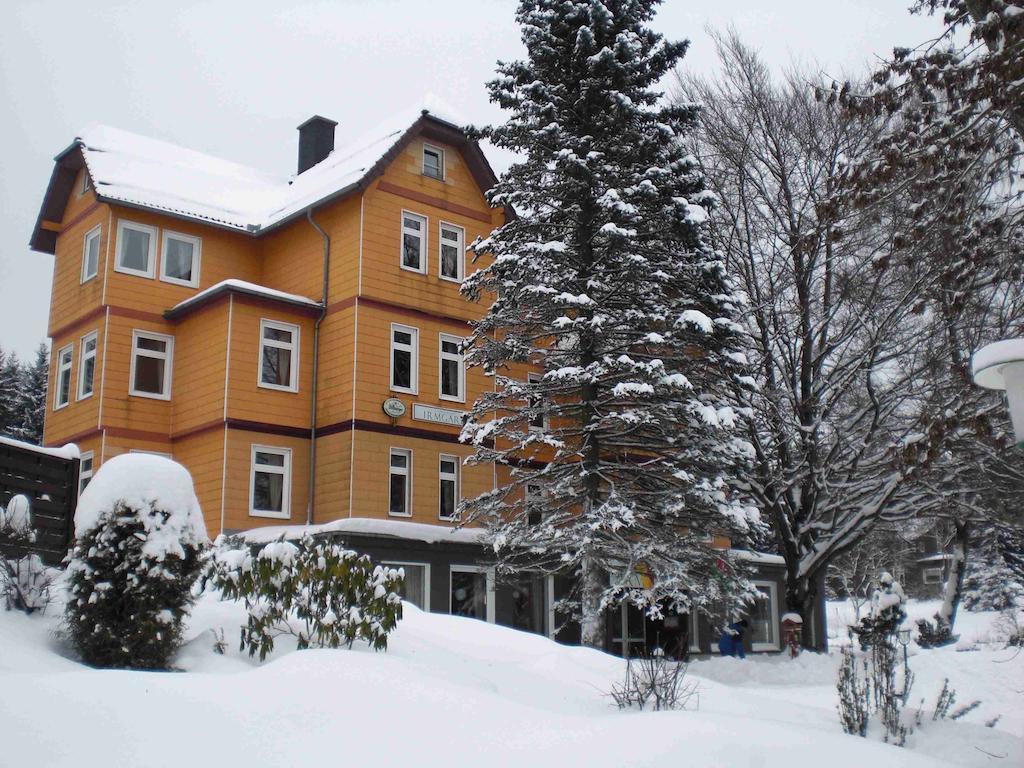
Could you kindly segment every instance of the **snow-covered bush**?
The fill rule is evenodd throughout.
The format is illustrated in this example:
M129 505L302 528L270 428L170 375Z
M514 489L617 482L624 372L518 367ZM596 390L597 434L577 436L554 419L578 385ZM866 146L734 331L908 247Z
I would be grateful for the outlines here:
M346 549L341 545L307 535L298 542L279 540L268 543L255 552L240 539L221 539L207 571L208 581L227 598L244 600L248 615L247 625L241 628L240 648L263 660L273 650L275 637L286 633L297 637L299 649L314 647L338 648L343 644L350 648L357 639L364 640L376 650L387 650L387 634L393 630L402 616L400 592L404 578L403 570L373 565L368 556Z
M909 732L903 716L913 681L913 676L903 655L903 669L899 670L898 633L906 615L906 596L901 586L888 572L881 574L872 597L870 613L851 628L851 633L858 638L860 650L845 650L837 685L840 719L845 732L865 737L872 714L877 713L884 732L884 740L902 747Z
M1005 542L1000 540L1000 531L994 527L982 533L978 546L973 549L966 565L963 586L962 606L968 611L1001 611L1014 608L1024 603L1024 582L1008 561L1007 554L1012 557L1014 553L1005 551Z
M35 536L31 523L30 501L23 495L14 495L5 508L0 506L0 590L7 610L16 609L29 614L42 609L49 603L51 580L49 572L38 555L26 552L26 548L34 542Z
M99 469L80 499L75 520L76 539L68 571L69 592L65 620L67 632L85 662L100 667L157 669L167 667L180 642L182 625L194 599L191 589L200 573L203 549L209 542L203 518L188 471L172 460L153 455L127 454L112 458Z

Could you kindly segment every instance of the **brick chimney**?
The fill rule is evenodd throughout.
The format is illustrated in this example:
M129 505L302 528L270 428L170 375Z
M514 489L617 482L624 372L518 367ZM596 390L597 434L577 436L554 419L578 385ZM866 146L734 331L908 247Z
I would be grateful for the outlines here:
M298 158L298 174L302 173L325 159L334 150L335 130L337 122L318 115L314 115L298 126L299 135Z

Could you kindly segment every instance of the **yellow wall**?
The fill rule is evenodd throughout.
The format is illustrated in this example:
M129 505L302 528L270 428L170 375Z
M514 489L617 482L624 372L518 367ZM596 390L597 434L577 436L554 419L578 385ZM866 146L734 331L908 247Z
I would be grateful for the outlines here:
M53 445L78 434L95 450L97 468L104 459L135 448L171 454L191 471L211 535L227 530L306 521L310 440L298 435L310 426L314 317L290 307L238 296L211 302L172 323L162 316L167 309L224 279L238 278L319 301L322 288L322 238L303 216L259 238L155 213L101 204L88 191L80 197L72 193L57 241L50 323L54 352L71 340L75 343L71 405L55 413L48 403L46 442ZM500 213L490 210L458 151L446 146L446 179L441 181L421 175L422 142L414 140L365 192L323 207L314 216L331 238L329 311L321 324L318 429L329 431L317 441L316 523L350 515L387 518L388 446L413 449L413 521L437 522L439 453L466 457L471 450L452 441L459 428L411 420L413 402L465 411L491 382L477 370L468 371L465 402L440 400L438 362L439 332L468 336L469 323L483 308L461 297L458 284L439 278L440 222L463 227L466 246L500 223ZM292 450L291 507L289 520L249 516L251 453L254 443ZM174 336L174 362L170 401L128 396L132 340L135 328ZM299 392L275 391L258 386L260 318L295 324L300 327ZM158 228L156 277L147 278L115 272L117 224L121 219ZM202 238L199 288L170 284L159 279L163 233L168 230ZM419 328L418 394L395 394L389 388L391 322ZM401 217L403 209L428 217L427 274L400 269ZM95 395L76 403L80 337L95 328L99 336ZM102 229L98 277L81 285L83 235L98 224ZM392 423L381 411L382 400L397 395L409 408L396 426L418 430L412 438L366 430L366 421L388 429ZM465 497L493 487L491 468L463 469L462 493ZM468 253L463 269L467 274L476 269Z

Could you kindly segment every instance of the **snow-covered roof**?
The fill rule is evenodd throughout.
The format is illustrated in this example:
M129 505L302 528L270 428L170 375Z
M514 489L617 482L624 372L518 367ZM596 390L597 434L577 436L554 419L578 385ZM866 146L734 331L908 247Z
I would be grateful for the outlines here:
M393 115L299 175L277 175L113 127L94 123L81 131L70 148L58 158L58 162L78 148L98 196L107 201L156 210L212 223L223 227L253 233L269 229L317 204L357 186L411 130L427 121L461 132L464 122L448 108L439 106L430 96L426 101Z
M262 298L291 304L305 308L320 308L320 303L301 295L288 293L238 279L228 279L219 282L179 303L166 312L166 316L172 318L182 314L195 307L215 298L219 294L230 292L242 293Z
M80 458L80 452L78 446L72 443L67 444L61 447L48 448L11 438L0 436L0 444L11 446L17 448L55 457L71 460Z
M741 549L729 549L730 554L740 560L757 564L785 565L785 559L780 555L749 550Z
M282 537L286 539L298 539L307 533L311 534L342 533L377 535L433 543L446 542L468 544L483 544L486 536L486 530L477 528L467 528L455 529L444 526L395 520L388 520L365 518L345 518L327 523L309 526L303 525L270 526L253 529L240 533L244 540L252 544L266 543Z

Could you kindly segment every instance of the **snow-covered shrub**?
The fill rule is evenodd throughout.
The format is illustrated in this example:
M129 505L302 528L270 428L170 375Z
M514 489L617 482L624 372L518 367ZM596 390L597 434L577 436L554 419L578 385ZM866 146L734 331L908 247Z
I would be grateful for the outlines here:
M903 654L903 669L899 670L898 633L905 618L906 596L901 586L888 572L881 574L872 597L870 613L849 629L859 642L859 650L846 650L837 683L841 724L847 733L865 736L872 715L877 713L884 732L884 740L903 747L909 731L902 715L914 680Z
M153 455L124 454L104 463L80 498L75 520L76 539L68 571L69 592L65 620L70 638L86 663L103 667L156 669L167 667L180 642L183 621L193 602L192 588L201 570L203 548L209 543L202 514L188 470L172 460Z
M621 709L652 709L656 711L685 709L698 693L698 684L685 681L688 664L670 659L658 648L653 654L637 657L630 657L627 661L624 683L613 685L609 695Z
M999 531L993 529L983 533L979 545L972 552L966 565L963 584L962 606L968 611L1001 611L1013 608L1024 603L1024 583L1007 561L1006 553L998 537Z
M350 648L357 639L364 640L376 650L386 650L388 634L402 617L400 590L404 579L404 571L374 565L368 557L334 543L307 535L298 542L279 540L268 543L255 552L239 539L224 539L219 541L207 573L208 580L227 598L244 600L248 615L247 625L241 628L240 648L263 660L273 650L275 637L284 634L296 635L299 649L314 647L338 648L343 644Z
M16 609L29 614L44 609L50 601L51 574L37 554L26 553L26 548L34 542L35 536L31 523L30 501L23 495L14 495L5 507L0 507L0 590L7 610Z

